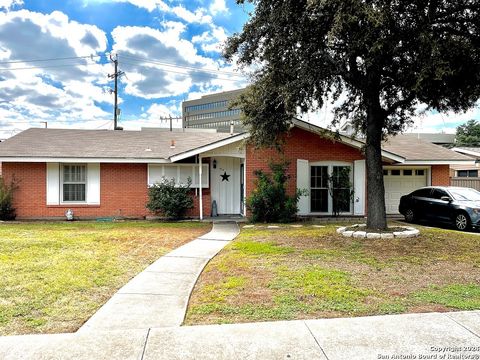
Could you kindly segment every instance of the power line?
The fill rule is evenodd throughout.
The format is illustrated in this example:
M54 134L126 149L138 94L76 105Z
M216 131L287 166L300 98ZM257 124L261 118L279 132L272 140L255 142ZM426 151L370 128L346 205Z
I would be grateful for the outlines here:
M196 76L206 78L212 78L220 80L231 81L239 81L244 80L239 78L235 79L231 78L225 78L219 77L212 73L197 73ZM173 73L187 76L191 75L190 73L186 72L177 71L170 69L166 69L162 68L162 70L169 73ZM138 64L127 62L129 61L122 61L122 64L134 65L138 65ZM203 70L199 69L198 68L197 72L201 72Z
M177 68L181 68L191 70L196 70L206 72L210 72L220 74L237 76L242 77L244 77L244 75L234 72L218 70L216 69L200 68L192 66L180 65L161 61L153 60L146 59L146 58L129 55L126 55L122 53L122 58L125 58L135 60L139 60L145 63L148 63L161 65L173 67Z
M9 61L0 61L0 64L7 64L20 63L37 62L52 61L63 60L80 59L97 57L101 57L101 55L88 55L86 56L66 57L62 57L43 59L21 60Z
M0 71L6 71L25 70L39 69L50 68L57 68L64 67L77 66L81 66L100 65L96 63L79 63L77 64L69 64L57 65L37 66L32 67L12 68L0 68Z

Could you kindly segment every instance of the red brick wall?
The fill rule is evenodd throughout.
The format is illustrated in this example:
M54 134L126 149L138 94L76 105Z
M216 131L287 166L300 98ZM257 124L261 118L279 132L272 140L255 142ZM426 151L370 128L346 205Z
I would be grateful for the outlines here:
M101 164L100 177L100 205L46 205L46 163L4 163L3 167L6 178L14 176L18 183L18 188L14 195L14 204L17 214L17 218L63 217L67 208L72 208L76 217L83 218L114 216L137 217L144 217L148 212L145 206L147 199L147 164Z
M287 185L288 193L294 194L296 187L296 159L302 159L310 162L319 161L340 161L352 163L356 160L365 159L360 150L354 148L343 144L297 128L294 128L286 138L283 154L279 154L276 149L256 149L250 145L247 146L246 155L246 180L247 198L255 187L255 181L254 170L259 169L270 172L268 165L270 160L278 161L282 159L287 159L290 163L288 173L291 177Z
M449 165L435 165L431 167L431 185L434 186L450 186L450 172Z
M113 216L136 217L144 217L150 213L145 207L148 199L147 176L147 164L112 164L102 163L100 169L100 205L46 205L46 163L3 163L4 176L8 179L14 176L19 186L14 195L14 205L19 219L28 218L63 217L65 212L68 208L73 209L75 216L81 218L89 218ZM204 212L205 216L210 216L210 189L204 189L203 193ZM189 211L189 216L198 216L198 196L194 196L195 208Z

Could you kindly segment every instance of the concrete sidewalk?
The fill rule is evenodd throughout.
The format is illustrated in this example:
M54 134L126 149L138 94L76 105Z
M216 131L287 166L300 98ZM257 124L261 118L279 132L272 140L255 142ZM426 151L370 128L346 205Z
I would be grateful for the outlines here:
M7 359L133 359L137 360L172 359L184 360L195 359L299 359L358 360L389 359L480 359L480 311L466 312L395 315L358 318L275 322L166 328L155 328L136 330L87 332L71 334L14 336L0 338L0 359Z
M212 231L172 251L159 259L125 285L86 322L78 331L82 332L90 331L147 329L151 328L180 326L184 318L189 298L198 277L209 260L238 235L239 231L238 225L234 222L213 223Z

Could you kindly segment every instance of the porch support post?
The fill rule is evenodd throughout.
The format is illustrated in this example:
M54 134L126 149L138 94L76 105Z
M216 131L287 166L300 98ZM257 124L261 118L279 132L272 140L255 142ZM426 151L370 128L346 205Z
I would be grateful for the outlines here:
M199 154L199 212L200 220L203 220L203 191L202 168L202 158Z

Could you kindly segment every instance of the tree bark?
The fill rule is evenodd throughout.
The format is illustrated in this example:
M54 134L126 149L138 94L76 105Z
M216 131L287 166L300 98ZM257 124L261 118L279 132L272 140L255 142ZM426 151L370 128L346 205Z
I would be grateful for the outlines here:
M385 230L387 226L385 204L385 195L383 171L381 150L382 136L382 130L384 122L383 110L379 104L378 97L373 95L367 101L367 116L366 139L365 153L366 159L367 185L367 229L374 229Z

